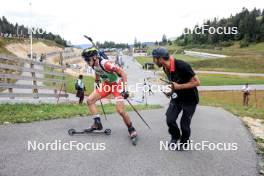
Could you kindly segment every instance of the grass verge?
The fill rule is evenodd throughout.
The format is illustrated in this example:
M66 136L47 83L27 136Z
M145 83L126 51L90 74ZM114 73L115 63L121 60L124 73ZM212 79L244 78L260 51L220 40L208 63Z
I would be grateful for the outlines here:
M180 55L176 55L176 58L186 61L192 65L193 69L198 70L211 70L218 71L241 72L253 72L260 73L264 72L263 67L264 69L264 59L257 58L253 59L230 58L230 59L225 58L219 59L201 59L179 54ZM204 74L198 74L199 77L203 86L207 86L228 85L241 85L246 83L253 84L264 84L264 77L252 76L238 76L234 75L216 74L206 74L202 73ZM146 62L151 62L153 58L147 57L136 57L136 60L142 65Z
M194 69L198 70L219 71L236 72L259 73L264 73L264 42L260 43L251 43L249 47L241 48L240 49L239 42L234 42L234 45L227 47L222 47L221 50L210 49L192 48L191 45L189 49L187 46L186 50L189 50L201 52L217 54L223 54L229 56L225 58L205 59L201 58L196 58L191 56L187 56L182 54L178 54L174 55L177 59L183 60L189 62ZM180 47L172 45L173 46L164 46L172 51L169 53L174 53ZM212 47L213 49L214 47L210 45L207 45ZM154 47L150 48L151 49Z
M76 116L85 116L90 115L85 104L81 105L75 104L56 104L58 105L50 104L12 104L14 105L8 104L1 104L0 107L1 111L0 112L0 124L7 123L26 123L35 121L55 119L64 118L68 118ZM161 106L159 105L147 105L149 106L141 105L135 105L135 107L139 110L154 109L161 108ZM107 114L116 112L115 105L113 104L105 104L104 107ZM132 111L132 108L130 106L126 106L126 111ZM101 107L99 106L98 105L98 109L101 114Z
M252 73L264 73L264 59L263 57L243 56L235 56L237 57L232 57L213 59L199 60L195 61L191 61L189 62L192 67L196 70L220 71L233 72Z
M252 91L250 97L249 106L245 108L242 104L243 99L242 94L242 92L238 91L200 91L201 102L200 104L208 106L211 106L222 107L227 110L238 116L242 116L240 117L246 116L254 118L263 119L264 121L264 91Z
M72 93L75 94L76 92L75 87L75 83L78 78L76 75L76 77L65 73L66 89L68 93ZM84 76L83 79L83 81L86 87L86 94L90 94L93 90L94 86L94 77L88 76ZM54 76L47 74L45 74L45 78L50 78L59 79L63 79L59 76ZM53 86L52 82L44 82L44 85L48 87L49 87ZM51 69L47 67L44 67L45 71L51 71ZM58 69L55 69L54 72L56 72L61 73L62 71ZM59 90L60 88L60 84L56 84Z
M233 75L217 74L213 74L197 73L198 76L201 81L201 85L204 86L212 86L231 85L243 85L247 83L250 84L264 84L264 77L256 76L241 76ZM241 88L242 90L242 87Z

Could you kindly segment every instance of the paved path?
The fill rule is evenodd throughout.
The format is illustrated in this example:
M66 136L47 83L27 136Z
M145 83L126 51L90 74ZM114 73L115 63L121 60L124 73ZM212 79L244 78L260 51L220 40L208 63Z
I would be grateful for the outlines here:
M191 56L201 58L213 58L211 59L216 58L224 58L229 56L219 54L215 54L202 52L198 52L192 51L184 50L185 54Z
M197 176L205 175L218 176L255 176L257 172L257 157L255 151L255 146L252 138L248 131L240 120L231 114L219 108L203 107L198 107L197 111L192 122L192 139L195 142L208 141L211 143L237 143L238 150L234 151L211 151L207 149L203 151L196 150L190 151L174 151L160 150L160 141L165 142L169 139L164 114L166 109L161 109L141 112L153 130L148 129L137 116L134 112L130 113L134 124L138 131L139 135L138 146L132 146L128 137L127 130L122 121L116 114L108 115L108 121L103 121L105 127L112 128L112 135L108 136L104 135L93 135L69 136L66 131L70 128L82 129L88 127L92 122L91 117L81 117L69 119L64 119L44 121L27 124L20 124L0 126L0 176L28 176L32 175L49 176L70 176L74 175L85 176L89 175L98 176L110 175L111 176L143 176L141 175L164 176L184 176L188 175ZM101 143L105 143L105 150L99 151L79 151L75 149L71 151L27 151L27 141L33 142L34 140L38 143L53 142L58 139L63 143L74 141L82 143L94 143L94 145Z

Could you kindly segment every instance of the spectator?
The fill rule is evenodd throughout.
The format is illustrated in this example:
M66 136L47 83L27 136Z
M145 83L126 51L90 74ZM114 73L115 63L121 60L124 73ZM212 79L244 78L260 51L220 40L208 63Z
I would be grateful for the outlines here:
M243 106L248 106L249 102L250 90L250 88L247 82L243 87L242 89L243 95Z
M79 75L79 79L76 81L75 86L76 91L77 89L76 97L79 97L79 104L82 104L83 102L84 97L84 93L86 90L85 86L83 82L83 75Z

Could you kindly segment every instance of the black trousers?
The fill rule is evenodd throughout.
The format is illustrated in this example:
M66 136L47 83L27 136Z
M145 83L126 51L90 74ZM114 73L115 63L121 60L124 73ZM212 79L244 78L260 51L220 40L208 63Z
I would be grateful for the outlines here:
M79 104L82 104L84 99L84 90L78 90L76 96L79 97Z
M192 117L196 109L197 104L184 104L173 101L171 101L166 113L166 119L168 127L169 128L168 131L172 137L173 138L178 140L179 138L181 143L184 143L188 141L191 133L191 129L190 126ZM176 122L177 118L181 111L182 111L182 115L181 117L180 124L181 132Z

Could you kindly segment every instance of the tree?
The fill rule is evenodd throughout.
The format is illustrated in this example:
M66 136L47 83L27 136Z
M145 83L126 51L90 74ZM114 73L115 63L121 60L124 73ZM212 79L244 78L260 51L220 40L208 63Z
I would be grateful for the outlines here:
M161 45L162 43L162 45L166 45L168 42L167 38L165 34L163 34L162 39Z

